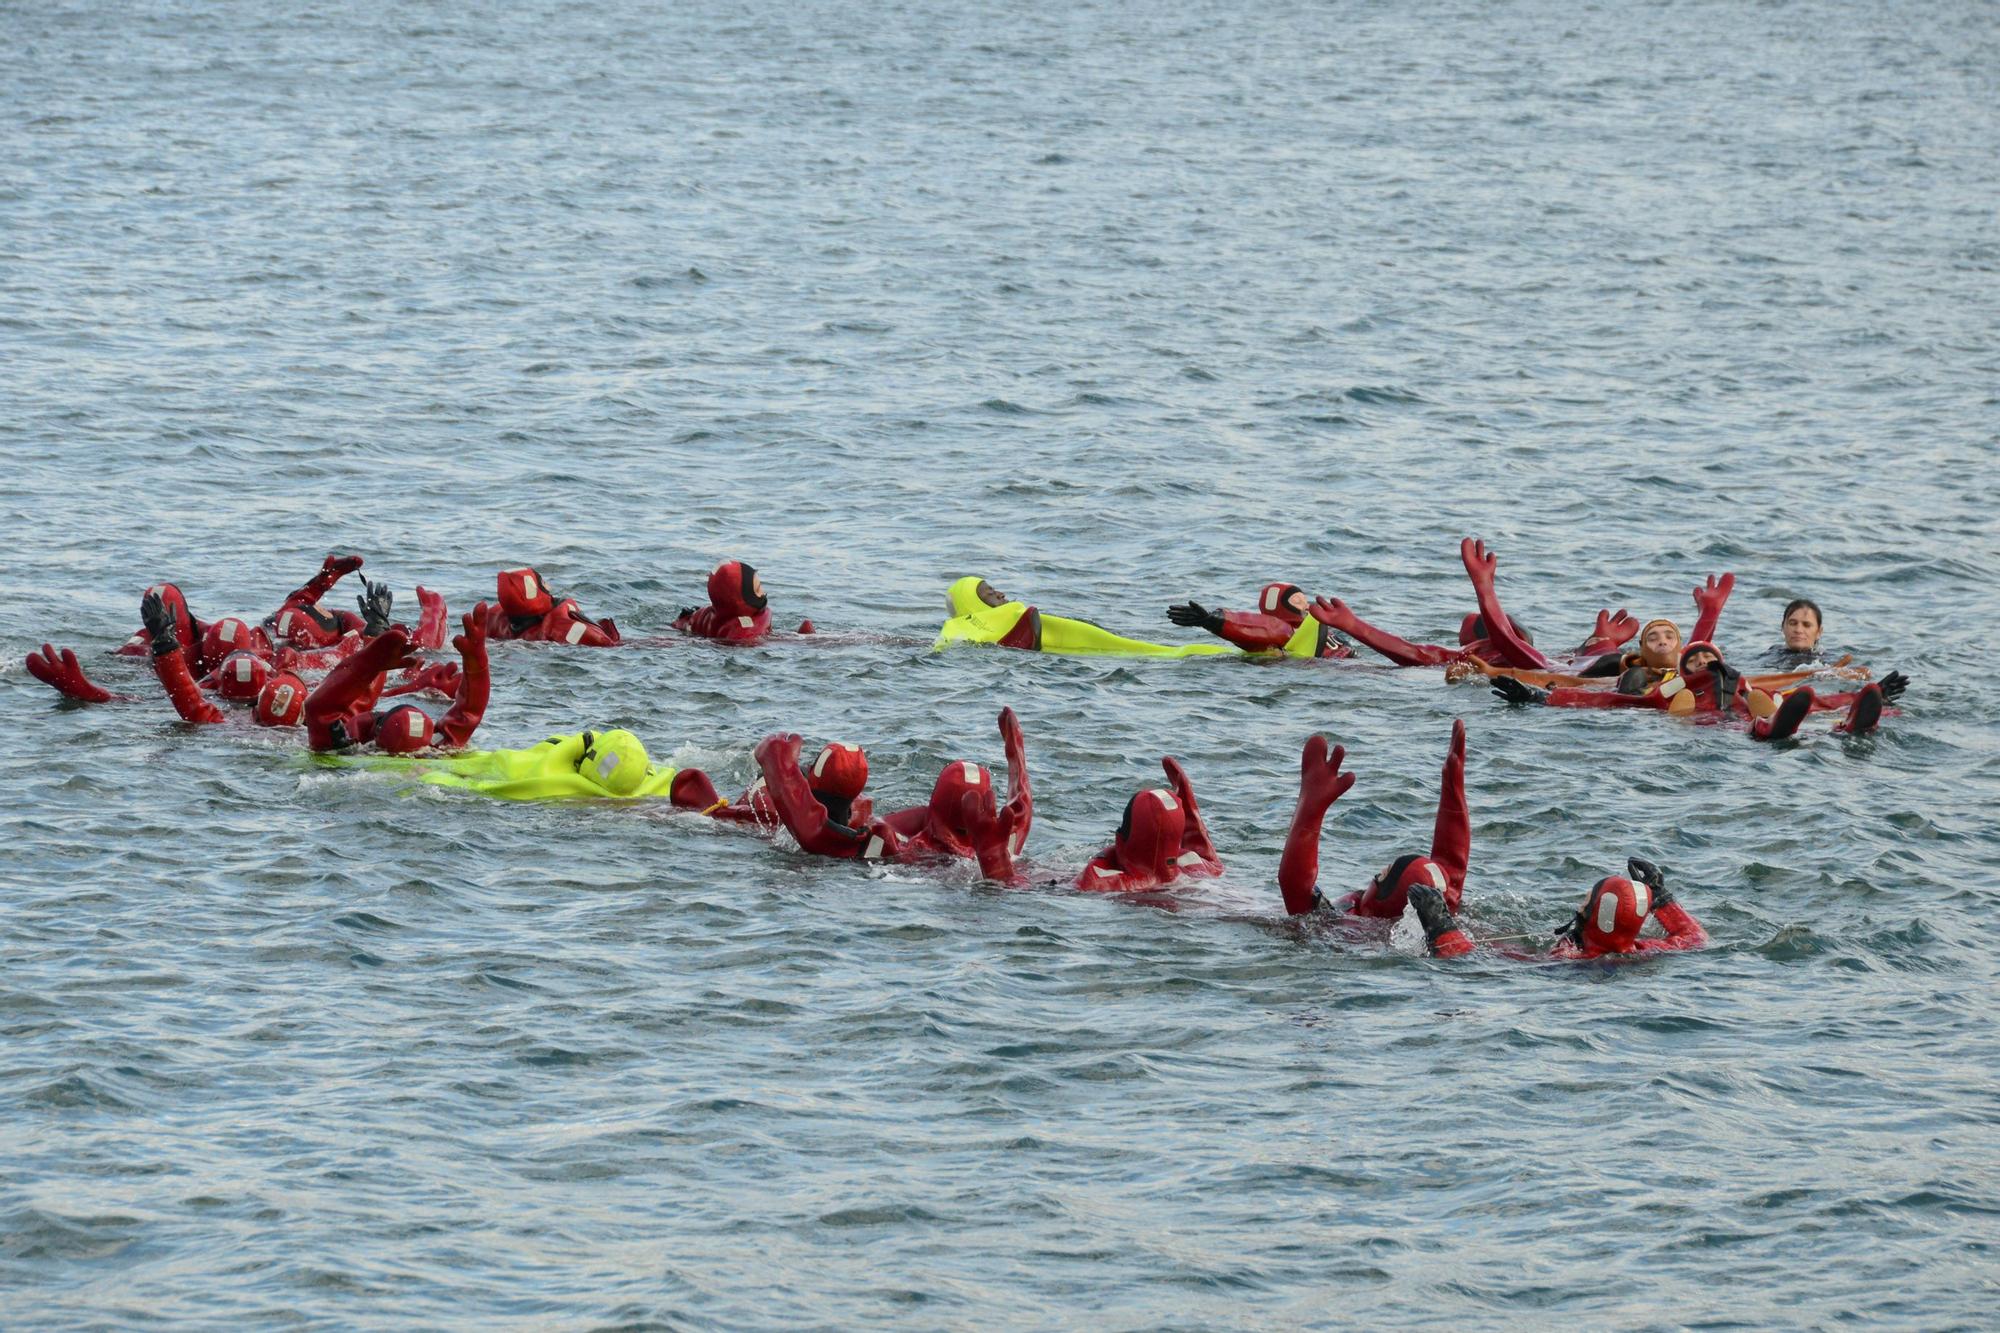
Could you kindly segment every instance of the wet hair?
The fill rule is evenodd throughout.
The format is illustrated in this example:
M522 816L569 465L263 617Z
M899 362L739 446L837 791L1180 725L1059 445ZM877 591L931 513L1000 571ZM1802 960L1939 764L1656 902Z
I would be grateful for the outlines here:
M1821 609L1816 602L1810 599L1801 597L1793 600L1785 607L1781 617L1781 621L1790 617L1793 612L1802 609L1809 609L1814 613L1816 624L1822 631L1824 627L1824 618Z

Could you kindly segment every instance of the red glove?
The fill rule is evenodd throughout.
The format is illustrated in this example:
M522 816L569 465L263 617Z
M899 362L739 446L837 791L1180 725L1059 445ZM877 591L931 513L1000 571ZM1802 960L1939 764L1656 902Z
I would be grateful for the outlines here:
M1008 850L1010 857L1019 855L1025 844L1032 823L1033 805L1024 736L1018 718L1010 706L1000 712L998 723L1008 767L1009 798L1002 812L1010 834Z
M1003 883L1011 883L1017 879L1014 863L1018 818L1012 803L996 811L991 790L983 788L963 794L961 804L963 820L983 877Z
M482 603L462 617L463 633L453 638L453 645L461 655L460 682L452 706L437 725L438 745L462 749L482 720L490 699L490 680L485 628L487 609Z
M66 697L89 703L103 703L124 698L100 687L87 679L73 650L65 649L58 651L46 642L38 652L32 652L27 656L25 665L29 673Z
M1168 756L1162 758L1162 766L1171 787L1184 810L1185 822L1181 845L1187 850L1194 851L1205 860L1220 865L1209 831L1201 815L1191 783L1184 769L1176 759Z
M1712 642L1724 606L1734 586L1734 573L1725 573L1719 577L1712 575L1708 576L1704 585L1693 590L1693 598L1698 611L1697 622L1686 643Z
M711 779L700 769L684 769L678 771L672 781L670 789L670 802L678 808L695 810L701 813L708 813L723 803Z
M1342 772L1345 755L1344 747L1334 745L1330 750L1325 736L1313 735L1305 744L1301 759L1300 806L1321 815L1355 784L1355 774Z
M1577 651L1577 657L1597 656L1616 650L1636 635L1641 623L1621 607L1615 614L1607 610L1599 610L1592 634Z
M448 615L445 599L440 595L418 584L415 591L420 608L419 624L412 640L418 647L430 650L438 650L444 646Z
M448 699L457 696L463 673L458 663L440 662L427 664L408 676L404 682L381 692L383 698L405 696L428 691L438 694Z

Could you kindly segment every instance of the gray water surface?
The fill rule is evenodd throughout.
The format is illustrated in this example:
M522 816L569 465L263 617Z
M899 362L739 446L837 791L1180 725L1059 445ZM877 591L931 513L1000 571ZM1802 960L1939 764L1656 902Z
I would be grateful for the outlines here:
M0 688L0 1320L9 1326L1058 1327L1990 1325L2000 1234L1994 1029L1999 710L1990 697L2000 422L2000 31L1988 4L1061 5L245 5L0 4ZM359 550L410 606L420 581L463 610L522 562L641 642L618 652L498 645L485 745L612 723L736 791L768 731L865 743L884 808L920 801L946 760L1001 761L994 714L1021 713L1040 802L1025 869L1044 882L1072 877L1169 752L1189 766L1230 871L1160 905L978 883L968 868L859 869L659 810L507 805L308 764L295 737L181 725L119 643L147 582L177 577L202 616L267 612L332 549ZM1692 619L1687 591L1709 572L1737 572L1723 645L1754 658L1794 594L1818 598L1840 650L1918 682L1878 737L1753 746L1739 731L1647 717L1509 710L1481 689L1372 663L1103 662L928 649L951 577L976 572L1044 608L1170 641L1169 601L1247 606L1266 580L1293 579L1415 639L1447 641L1470 602L1455 542L1492 541L1509 607L1550 645L1578 641L1601 605ZM1340 739L1360 783L1328 816L1323 884L1342 890L1425 843L1452 719L1468 720L1474 844L1467 925L1483 937L1547 932L1631 852L1665 862L1713 947L1636 965L1428 961L1410 927L1332 933L1287 922L1273 880L1308 733ZM762 568L781 625L811 615L824 639L734 652L661 632L719 558ZM20 669L43 639L71 644L133 706L67 707Z

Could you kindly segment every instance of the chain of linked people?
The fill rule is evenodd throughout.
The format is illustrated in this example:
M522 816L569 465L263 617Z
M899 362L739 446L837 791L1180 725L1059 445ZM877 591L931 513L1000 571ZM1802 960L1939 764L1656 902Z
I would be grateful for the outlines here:
M487 798L520 801L654 802L772 839L782 831L802 854L848 861L974 865L983 878L1013 886L1059 886L1159 903L1175 883L1225 872L1188 773L1171 755L1161 759L1165 783L1131 795L1106 846L1078 869L1023 861L1035 810L1023 727L1011 707L998 714L1007 787L975 759L946 763L923 802L879 812L868 789L868 753L854 741L826 741L808 758L800 734L767 735L755 748L756 778L728 798L702 770L658 764L628 729L586 729L518 748L472 749L491 696L490 644L509 640L609 650L631 643L611 618L594 619L529 566L497 572L493 598L460 615L455 635L443 596L419 584L415 625L398 622L391 588L361 575L361 555L332 555L268 614L197 619L178 583L156 582L141 594L139 627L113 654L141 660L180 718L188 724L303 729L311 753ZM1795 741L1812 714L1836 715L1834 733L1872 734L1907 688L1908 678L1823 654L1824 613L1806 597L1784 607L1778 643L1740 671L1718 646L1717 632L1735 577L1710 575L1693 592L1695 619L1685 635L1676 620L1602 609L1576 648L1545 651L1499 601L1496 554L1470 537L1459 552L1474 597L1453 644L1413 643L1364 619L1346 603L1282 581L1263 586L1250 609L1213 608L1191 599L1164 608L1165 622L1209 637L1173 645L1129 636L1007 596L978 575L953 581L934 651L962 646L1096 658L1289 657L1338 662L1373 654L1402 669L1442 669L1447 681L1484 680L1511 707L1636 710L1731 727L1753 742ZM1276 885L1288 915L1377 931L1414 913L1430 955L1585 961L1702 948L1709 936L1654 862L1638 855L1589 886L1575 912L1544 937L1482 933L1464 900L1472 852L1463 720L1448 738L1429 848L1399 850L1357 890L1329 895L1318 886L1321 835L1329 810L1355 784L1343 747L1318 734L1303 740L1295 810L1282 848ZM760 572L733 559L708 574L705 604L681 607L670 632L738 647L811 639L813 622L779 631ZM74 651L45 644L26 658L27 671L75 705L139 704L140 698L93 682ZM335 588L351 574L360 582L354 611L335 605ZM418 700L442 702L435 718Z

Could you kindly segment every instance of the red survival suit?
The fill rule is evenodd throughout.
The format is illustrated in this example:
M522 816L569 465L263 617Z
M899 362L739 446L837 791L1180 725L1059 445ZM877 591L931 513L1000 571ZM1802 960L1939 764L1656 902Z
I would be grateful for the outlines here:
M498 604L487 609L484 629L489 639L561 643L579 646L606 647L621 643L620 632L611 618L593 622L582 614L574 598L557 598L532 567L500 571L496 577Z
M1327 622L1316 621L1317 634L1310 651L1288 649L1309 615L1312 600L1296 584L1270 583L1260 591L1257 611L1208 610L1193 601L1168 608L1169 619L1178 626L1203 628L1248 652L1295 651L1296 655L1327 659L1353 657L1352 649L1334 637Z
M151 665L156 676L182 720L194 723L215 723L225 721L225 713L204 695L186 661L186 652L179 641L172 607L158 591L149 591L142 601L142 616L146 624ZM306 692L302 681L291 673L258 672L262 660L241 652L228 659L230 688L223 692L225 698L255 698L254 717L261 726L295 726L303 713ZM239 672L237 668L243 661L252 664Z
M1704 929L1676 900L1666 887L1663 873L1650 863L1635 858L1627 864L1637 879L1611 875L1600 880L1546 957L1559 960L1588 960L1607 956L1648 954L1703 948L1709 940ZM1473 951L1476 945L1459 927L1436 890L1421 886L1410 895L1425 930L1428 950L1437 957L1460 957ZM1666 932L1663 938L1639 939L1639 933L1650 911Z
M1800 722L1811 709L1849 708L1848 718L1836 729L1858 734L1874 729L1884 703L1901 695L1908 679L1896 672L1853 693L1818 696L1808 687L1801 687L1777 699L1751 687L1723 658L1712 642L1697 639L1682 650L1679 669L1639 694L1571 687L1539 690L1502 676L1493 679L1493 692L1511 702L1543 704L1554 707L1667 711L1678 715L1739 716L1749 721L1752 737L1765 740L1783 739L1795 733ZM1713 663L1689 671L1687 662L1699 652L1714 655Z
M1112 843L1091 859L1075 879L1076 889L1094 892L1137 892L1160 887L1184 877L1207 877L1222 874L1224 867L1217 855L1185 771L1175 758L1161 759L1172 789L1155 788L1136 793L1128 802Z
M852 828L865 827L872 819L872 800L862 795L868 775L867 756L860 746L842 742L828 742L803 772L811 796L824 808L831 823ZM784 823L761 775L736 799L710 811L713 817L729 822L754 824L772 830Z
M765 637L770 630L772 617L760 577L752 566L738 561L727 561L718 565L707 578L707 590L710 604L702 608L683 608L671 626L675 629L701 637L736 643L753 643Z
M324 610L318 603L345 575L361 568L364 562L359 555L337 556L328 555L317 575L285 598L279 610L265 622L275 641L303 648L327 648L337 643L348 634L362 632L365 622L356 612Z
M1411 890L1419 886L1434 887L1455 910L1461 899L1469 863L1470 827L1464 788L1465 730L1462 720L1455 722L1441 776L1441 787L1429 855L1401 855L1361 889L1333 902L1317 889L1319 843L1325 811L1354 784L1354 775L1340 772L1345 748L1330 747L1323 736L1309 737L1302 752L1300 795L1280 864L1278 882L1288 912L1298 916L1322 907L1362 918L1393 919L1403 916Z
M158 597L169 614L178 643L195 655L193 666L204 672L212 669L221 659L205 662L199 656L208 628L192 615L183 592L176 583L164 582L149 586L142 595L142 607L146 598ZM151 631L142 627L114 652L117 656L143 656L148 653L152 640Z
M305 702L304 715L310 745L314 751L338 750L372 741L384 752L399 754L435 747L463 748L478 726L489 703L490 686L485 629L488 608L482 603L462 618L464 632L452 640L461 657L460 685L451 707L437 723L412 704L376 713L388 670L416 666L418 662L406 631L397 626L370 641L333 670Z
M999 719L1009 770L1009 798L1004 807L994 806L992 774L983 766L957 760L943 768L926 803L871 820L863 828L837 823L813 794L798 761L802 741L797 734L773 735L761 742L755 751L768 800L803 851L835 858L910 861L942 856L976 858L984 871L991 864L1004 876L1026 840L1032 820L1032 798L1021 729L1012 709L1002 709Z
M1413 644L1361 620L1344 602L1333 598L1318 598L1311 609L1315 618L1402 666L1430 666L1458 664L1474 658L1524 669L1547 670L1552 665L1501 608L1494 580L1497 559L1482 543L1469 538L1461 542L1461 557L1474 586L1481 611L1466 616L1461 623L1458 648ZM1615 650L1638 632L1638 623L1622 608L1617 612L1599 611L1592 635L1571 657L1598 657Z

